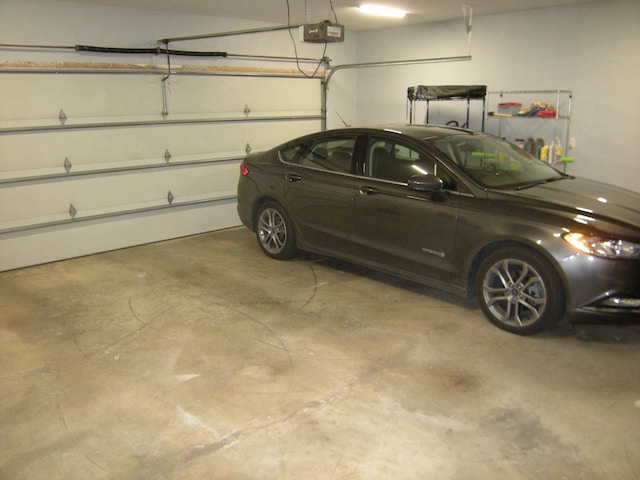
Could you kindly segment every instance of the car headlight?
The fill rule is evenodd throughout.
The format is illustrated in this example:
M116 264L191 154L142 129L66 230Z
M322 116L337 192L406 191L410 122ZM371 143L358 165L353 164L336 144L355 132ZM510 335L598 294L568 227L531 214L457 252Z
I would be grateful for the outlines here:
M623 240L615 239L605 239L600 237L575 233L568 233L562 237L572 246L582 252L592 255L608 258L640 258L640 244Z

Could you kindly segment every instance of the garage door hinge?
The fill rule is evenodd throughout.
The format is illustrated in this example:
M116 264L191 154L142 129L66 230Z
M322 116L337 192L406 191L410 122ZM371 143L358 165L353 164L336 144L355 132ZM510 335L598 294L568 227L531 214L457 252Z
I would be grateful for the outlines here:
M65 125L66 121L67 121L67 117L63 109L60 109L59 114L59 120L61 124L61 125Z
M245 151L248 156L251 153L252 149L249 143L248 142L245 148Z
M69 214L72 219L74 219L75 218L77 214L77 210L75 206L71 203L69 207Z
M169 204L171 205L173 203L174 197L171 191L169 191L167 195L167 199Z
M65 157L64 164L64 168L67 173L69 173L72 167L72 165L68 157Z
M245 116L248 117L251 112L251 111L248 105L245 105L244 112Z
M164 155L164 156L166 163L170 163L169 162L172 156L169 150L167 149L166 148Z

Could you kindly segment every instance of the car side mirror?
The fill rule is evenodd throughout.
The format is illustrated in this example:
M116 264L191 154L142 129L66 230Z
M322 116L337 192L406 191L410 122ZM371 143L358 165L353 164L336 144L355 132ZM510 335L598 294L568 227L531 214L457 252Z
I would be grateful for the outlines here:
M426 174L424 175L419 175L413 176L408 179L408 189L419 191L434 192L441 190L443 187L443 181L435 175L431 174Z

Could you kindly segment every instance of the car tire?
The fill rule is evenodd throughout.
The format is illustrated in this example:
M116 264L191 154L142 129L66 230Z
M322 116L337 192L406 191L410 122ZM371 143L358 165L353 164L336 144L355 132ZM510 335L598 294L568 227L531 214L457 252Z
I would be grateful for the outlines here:
M263 252L269 257L280 260L285 260L290 258L296 253L295 238L292 222L286 212L279 204L272 202L268 202L261 206L257 212L255 230L258 242Z
M500 328L515 334L528 335L537 333L555 326L563 315L563 298L561 282L551 265L539 254L525 248L511 247L496 251L483 260L479 268L476 280L476 298L481 308L490 321Z

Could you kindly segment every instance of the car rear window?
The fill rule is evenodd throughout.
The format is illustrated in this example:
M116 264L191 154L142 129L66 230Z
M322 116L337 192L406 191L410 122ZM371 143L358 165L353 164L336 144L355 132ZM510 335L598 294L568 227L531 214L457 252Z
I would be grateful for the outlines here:
M353 152L355 147L356 137L341 137L322 138L307 145L299 145L285 149L280 152L283 161L296 164L307 167L341 173L352 173L352 166Z
M299 153L302 149L303 145L296 145L289 148L282 149L279 153L283 161L290 163L295 163L295 160Z

